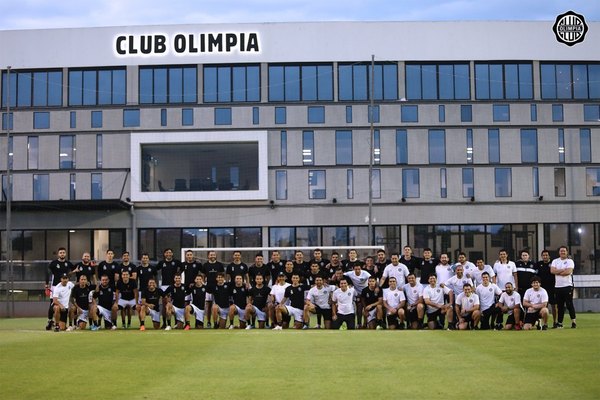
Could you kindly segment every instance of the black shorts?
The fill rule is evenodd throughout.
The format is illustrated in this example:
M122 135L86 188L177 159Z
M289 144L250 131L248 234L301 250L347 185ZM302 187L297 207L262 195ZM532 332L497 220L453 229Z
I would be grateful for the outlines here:
M526 313L524 321L525 324L534 324L537 320L541 318L540 312L538 311L531 313Z
M330 309L323 309L317 306L315 306L315 312L317 315L321 315L325 321L331 321L332 319L332 310Z
M442 309L437 309L439 310L432 312L434 313L427 313L428 322L431 321L438 321L439 317L442 315L441 310Z
M472 317L472 312L470 312L465 315L461 314L460 317L461 318L466 322L471 322L473 320Z
M388 326L397 326L399 325L398 316L396 315L387 315L387 318L386 316Z
M556 301L556 294L554 289L546 289L548 296L548 304L557 304Z
M66 323L67 322L68 310L66 309L64 309L60 311L59 321L62 322Z
M418 314L416 306L415 308L411 310L409 307L407 314L407 322L411 323L412 322L417 322L418 320Z
M516 321L515 322L514 314L510 314L507 318L506 323L506 325L515 325Z

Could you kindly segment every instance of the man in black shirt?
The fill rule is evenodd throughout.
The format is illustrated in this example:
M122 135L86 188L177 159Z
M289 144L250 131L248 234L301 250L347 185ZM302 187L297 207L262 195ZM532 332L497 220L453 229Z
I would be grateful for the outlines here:
M176 329L182 329L184 325L189 325L189 321L185 320L185 306L186 290L182 283L182 278L180 273L176 273L174 277L174 281L173 285L169 286L165 292L165 296L168 298L167 307L167 325L164 330L171 330L171 316L175 314L176 325Z
M309 269L309 263L305 261L304 260L304 255L302 251L298 250L296 250L294 254L293 267L294 269L299 275L301 277L305 276Z
M122 272L121 279L116 283L115 290L115 298L117 301L118 308L121 313L122 327L125 329L129 328L131 324L132 310L135 310L137 304L138 294L137 282L130 278L128 269ZM127 324L125 324L125 316L127 313Z
M420 263L418 267L420 271L420 284L424 287L428 285L428 280L430 275L436 273L436 267L439 263L439 261L432 257L432 250L429 248L425 248L423 251L423 258Z
M383 329L383 302L382 298L383 290L377 286L377 281L375 275L368 278L368 286L362 290L360 297L362 303L362 307L364 318L364 323L368 329Z
M139 308L140 327L140 331L145 331L145 317L149 314L152 320L154 329L160 329L160 304L162 303L162 299L164 295L161 289L157 287L156 278L152 277L148 279L147 286L142 289L142 302Z
M410 273L414 273L414 270L420 266L421 260L420 258L414 256L411 246L406 245L403 249L403 254L399 260L402 264L406 265Z
M279 273L283 271L286 261L281 259L279 251L273 250L271 254L271 259L267 266L270 272L271 280L271 284L273 285L276 283Z
M225 273L225 269L222 263L217 260L217 253L212 250L207 253L207 257L208 261L202 265L202 270L207 288L214 288L217 284L217 273ZM211 323L213 303L213 296L210 291L206 296L206 301L205 312L207 319L207 328L211 328ZM214 320L215 324L217 324L219 320Z
M194 285L188 289L188 295L190 298L189 304L185 307L185 316L186 324L183 330L190 330L190 325L189 323L192 313L195 317L195 327L201 329L204 327L204 316L205 312L204 308L206 303L206 295L207 293L202 274L200 272L195 278Z
M246 307L246 321L249 321L255 317L258 319L259 327L261 329L265 328L265 324L267 320L267 302L271 289L266 285L264 283L267 278L261 275L257 275L255 279L255 285L251 287L248 293L248 303ZM245 329L252 329L253 325L249 324Z
M185 261L182 266L182 271L184 274L184 288L188 289L194 286L196 277L201 271L202 267L201 263L200 263L195 260L193 252L190 250L185 251Z
M86 275L81 275L77 285L71 290L71 301L72 305L75 310L75 317L76 323L79 329L85 329L88 322L90 305L92 298L91 294L92 294L95 287L89 285Z
M551 267L552 259L550 258L549 251L544 249L541 253L541 260L536 263L535 267L538 271L538 275L541 280L541 285L546 291L548 295L548 305L553 317L553 328L557 329L557 309L555 293L555 275L551 273Z
M116 261L114 261L114 253L112 249L108 249L105 256L105 260L99 263L97 269L97 275L99 276L106 275L109 279L109 284L114 285L119 278L119 267Z
M161 290L166 293L167 287L174 285L174 278L176 274L181 273L182 266L180 261L173 258L173 252L171 248L166 248L163 253L163 259L157 265L157 270L161 272ZM167 325L167 298L166 295L163 299L163 322L162 329L165 329ZM169 317L169 327L171 321Z
M122 255L122 261L119 267L119 272L120 278L124 270L129 272L129 278L132 280L137 281L137 266L134 264L130 262L130 254L128 251L124 251Z
M235 278L234 284L231 288L230 294L232 301L232 303L229 308L229 316L230 324L229 329L234 329L234 324L233 324L236 313L239 321L239 329L246 329L246 322L245 318L246 308L249 303L248 295L248 290L244 284L242 276L238 275Z
M288 315L294 319L294 329L301 329L303 326L304 311L305 297L305 290L309 289L300 283L300 277L298 273L294 272L291 285L286 288L285 291L284 297L276 310L277 318L278 321L282 321L284 316ZM289 305L286 305L288 301L289 299Z
M230 290L231 284L225 282L225 274L220 271L217 275L217 282L215 286L206 288L212 295L214 303L212 307L212 312L215 325L213 327L224 329L226 325L227 318L229 314L230 298Z
M381 249L379 249L376 255L375 266L377 270L377 274L375 276L380 280L384 270L386 266L390 264L391 260L387 258L387 256L385 250Z
M264 279L263 278L263 283L270 275L270 271L267 265L263 263L263 254L259 253L255 255L255 263L249 267L248 273L251 286L256 284L255 280L257 275L262 275Z
M102 275L100 279L100 284L95 288L93 296L95 300L91 308L91 314L95 328L98 330L101 324L101 317L105 322L105 328L108 329L116 330L116 315L118 306L114 299L115 299L115 291L114 286L110 284L110 280L108 275Z
M235 283L235 276L241 276L243 280L244 284L248 284L249 280L248 273L249 268L246 264L242 262L241 257L241 251L233 251L233 259L231 263L227 266L226 271L226 278L227 282Z
M310 270L309 271L304 278L304 282L310 287L314 286L315 285L315 281L317 277L322 277L319 264L316 262L312 262L310 266Z
M342 262L341 264L339 253L335 252L331 252L331 258L329 264L327 264L325 268L320 271L325 275L324 277L326 280L332 278L337 270L342 268Z
M356 250L355 249L351 249L348 253L348 259L343 262L343 268L344 272L353 271L355 265L356 265L360 266L362 270L364 266L364 261L358 259L358 254Z
M54 315L53 297L52 293L56 285L60 284L62 275L66 274L70 275L73 274L73 265L66 259L67 253L66 248L62 247L57 250L57 259L50 262L47 269L45 283L46 294L50 297L50 302L48 312L48 321L46 326L46 330L51 330L53 325Z
M78 263L75 267L72 272L76 273L76 281L79 282L82 275L85 275L87 279L87 283L90 284L96 285L97 283L96 267L91 261L90 253L86 252L82 254L82 261Z
M529 284L534 276L537 276L538 271L534 263L530 259L530 255L528 250L522 250L520 254L521 258L515 263L517 271L517 280L518 286L517 290L521 296L521 299L524 299L525 292L531 287Z
M141 265L137 268L138 286L140 292L148 288L149 280L152 279L156 282L157 275L157 271L156 267L150 264L150 259L148 253L143 253L141 257Z
M320 269L323 270L330 262L330 261L322 256L322 250L318 248L313 251L313 257L308 264L313 265L311 264L316 263L318 264Z

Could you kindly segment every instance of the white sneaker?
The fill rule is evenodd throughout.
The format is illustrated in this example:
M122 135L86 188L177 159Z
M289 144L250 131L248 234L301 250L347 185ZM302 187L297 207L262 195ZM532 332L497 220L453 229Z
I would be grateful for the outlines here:
M75 329L75 327L74 326L70 326L65 330L68 331L74 331Z
M282 326L278 325L277 326L272 329L274 330L283 330Z
M245 330L249 330L253 329L252 325L247 325L245 329Z
M117 330L117 326L115 325L114 324L111 328L111 330Z
M172 329L171 326L165 326L167 327L163 330L167 331L170 331Z
M234 325L229 325L229 328L227 328L231 330L234 329Z

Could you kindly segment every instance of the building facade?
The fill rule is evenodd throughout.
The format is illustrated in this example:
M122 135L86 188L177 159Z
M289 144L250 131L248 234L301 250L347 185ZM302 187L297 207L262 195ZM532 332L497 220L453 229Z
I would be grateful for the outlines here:
M3 177L3 206L7 189L7 153L12 175L13 260L24 260L16 280L40 276L32 261L52 259L58 246L67 246L71 260L89 250L100 260L107 248L160 258L163 248L213 247L381 245L392 251L410 243L418 255L425 246L454 255L459 251L493 262L500 248L508 248L513 258L520 249L530 249L536 259L542 249L568 244L581 274L597 274L600 268L600 143L600 23L591 22L585 42L569 47L557 41L550 22L352 22L152 26L13 31L0 32L2 130L0 161Z

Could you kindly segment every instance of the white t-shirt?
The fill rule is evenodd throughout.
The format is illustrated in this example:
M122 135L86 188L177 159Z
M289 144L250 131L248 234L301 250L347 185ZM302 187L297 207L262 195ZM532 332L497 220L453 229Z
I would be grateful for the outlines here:
M463 293L463 288L464 284L469 283L472 287L473 285L473 281L469 278L467 278L464 274L461 279L458 276L454 275L444 283L444 285L450 288L454 293L456 295Z
M449 264L445 265L439 264L436 266L436 270L437 282L445 282L453 276L454 276L454 270L453 270L451 265Z
M337 309L338 314L346 315L351 314L355 312L354 307L354 298L355 292L353 288L348 288L345 292L338 288L333 293L332 298L332 302L336 303Z
M388 289L390 288L383 289L383 299L387 304L389 306L393 308L398 308L401 302L406 300L405 296L403 291L397 287L395 290Z
M368 280L371 274L366 271L362 270L361 271L360 275L357 276L353 270L343 274L351 280L357 294L361 295L360 294L364 288L368 286Z
M283 299L285 294L285 290L290 284L286 282L284 285L275 284L271 289L270 294L274 296L275 300L275 302L280 303L282 299ZM289 299L288 302L289 304Z
M496 284L504 290L506 283L511 282L515 287L515 283L513 273L516 273L517 271L515 263L509 260L506 264L502 264L499 260L494 265L493 269L496 274L497 279Z
M475 285L479 285L482 284L482 275L485 271L486 272L490 275L490 282L492 282L492 278L496 276L496 274L491 266L486 264L483 269L484 270L480 270L477 268L471 273L471 277Z
M338 287L331 285L324 285L319 290L315 284L308 292L306 298L312 303L322 309L330 309L331 307L329 302L331 295Z
M397 284L398 287L402 287L406 282L406 278L410 273L405 264L399 263L398 265L388 264L385 268L382 275L383 278L388 278L392 277L396 278Z
M453 270L456 271L457 266L458 266L462 265L463 267L464 275L470 278L472 278L472 273L476 270L478 269L475 264L469 261L466 261L464 265L459 263L455 263L453 266Z
M509 295L505 292L502 293L499 299L499 303L509 308L508 314L510 315L513 314L513 310L516 306L521 304L521 297L519 293L515 290L516 291L513 291L511 295Z
M63 307L68 309L70 300L71 291L74 286L74 282L68 281L66 286L62 286L62 282L55 286L52 296L58 299L58 301Z
M563 260L559 258L557 258L552 261L551 266L557 268L555 269L564 270L569 269L574 270L574 264L573 260L568 258ZM573 286L572 272L571 275L565 276L555 275L555 286L556 288Z
M431 287L431 284L423 289L423 299L425 300L429 299L432 302L438 304L444 304L444 295L450 293L451 289L447 287L443 288L437 285L435 287ZM439 308L429 305L427 305L427 312L432 313L438 310Z
M496 295L502 295L502 290L495 284L489 282L488 286L484 286L483 284L479 284L476 289L476 293L479 297L481 308L482 311L487 309L491 307L495 304L494 300Z
M421 284L417 283L413 286L412 286L408 283L406 284L405 284L403 288L407 302L408 305L410 306L414 305L418 302L420 297L422 297L423 290L423 286Z
M470 297L464 293L462 293L457 296L455 300L455 304L459 305L461 312L469 312L473 311L476 306L480 304L479 298L477 294L471 293Z
M545 289L540 287L537 291L532 288L529 288L525 293L523 299L523 301L527 301L533 305L540 304L544 303L544 302L548 303L548 295Z

